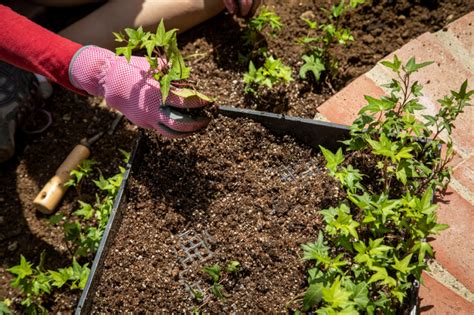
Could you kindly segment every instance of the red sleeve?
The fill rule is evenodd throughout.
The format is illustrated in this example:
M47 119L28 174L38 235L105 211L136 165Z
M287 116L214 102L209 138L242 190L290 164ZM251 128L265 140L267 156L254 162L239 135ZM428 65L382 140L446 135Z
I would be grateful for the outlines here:
M6 62L28 71L40 74L65 87L77 92L84 93L72 86L69 80L68 70L70 62L75 53L83 46L58 35L38 25L24 17L16 13L6 6L0 5L0 59Z

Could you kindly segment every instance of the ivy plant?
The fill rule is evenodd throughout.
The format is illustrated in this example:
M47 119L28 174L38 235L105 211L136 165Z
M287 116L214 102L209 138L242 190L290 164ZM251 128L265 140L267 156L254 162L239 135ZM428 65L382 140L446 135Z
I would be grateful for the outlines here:
M145 50L145 57L150 65L149 71L153 78L160 83L160 89L162 96L162 102L165 103L170 92L179 96L186 98L193 96L197 96L207 101L213 101L210 98L190 88L171 89L172 84L182 86L189 86L181 81L188 79L190 74L190 68L186 66L183 58L179 50L177 40L177 29L166 30L162 18L155 32L145 32L141 26L137 29L125 28L124 33L113 33L117 42L126 44L126 46L116 48L116 54L124 56L129 62L135 49Z
M280 59L276 59L272 56L266 55L265 61L263 67L256 68L253 62L250 60L248 72L244 74L244 84L245 82L244 92L248 94L258 95L260 93L265 89L271 90L274 86L282 84L287 84L293 80L292 75L292 71L290 67L283 64L283 63Z
M428 62L417 63L414 57L403 63L396 55L392 61L383 61L382 64L392 70L395 78L385 86L390 91L389 95L378 98L366 96L368 104L361 109L357 118L351 126L350 138L344 142L346 152L341 148L335 153L321 147L329 174L338 180L347 197L337 206L320 211L325 225L315 242L303 244L303 259L310 263L307 280L308 286L305 292L291 301L288 306L302 311L320 314L356 314L360 313L377 314L393 314L407 305L413 280L421 281L421 272L427 268L426 257L433 256L433 251L426 239L449 227L437 222L436 206L433 202L433 195L436 190L445 188L450 178L449 161L453 158L452 132L456 118L462 113L474 93L465 81L458 90L438 101L441 107L437 115L415 115L425 107L419 101L423 86L412 78L412 74L432 63ZM374 161L363 170L357 169L349 162L361 157L365 162ZM376 185L368 184L378 177ZM446 150L440 152L441 146Z
M365 0L351 0L347 2L345 0L341 0L338 4L332 6L329 10L323 9L326 15L327 22L323 23L319 23L306 18L302 18L309 28L307 35L298 39L298 43L304 47L305 52L302 56L303 64L300 68L299 75L302 79L309 79L309 73L316 81L320 81L322 74L327 74L334 75L338 72L339 64L338 60L334 55L330 53L330 47L338 44L344 46L350 41L354 40L352 35L350 29L340 26L347 13L365 2Z

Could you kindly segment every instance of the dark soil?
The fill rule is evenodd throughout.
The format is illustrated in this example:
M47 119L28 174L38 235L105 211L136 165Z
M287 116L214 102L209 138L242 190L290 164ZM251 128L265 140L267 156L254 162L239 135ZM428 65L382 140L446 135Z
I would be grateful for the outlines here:
M242 21L235 20L224 14L218 16L182 36L185 54L190 56L189 62L193 68L192 77L203 92L217 97L221 103L238 107L251 108L310 118L314 117L317 112L317 107L352 80L371 69L380 59L399 48L408 41L426 32L441 30L444 26L474 9L474 2L467 0L441 1L431 1L417 0L413 1L373 0L346 16L343 25L350 28L355 39L346 47L338 46L331 49L340 62L339 76L316 85L297 79L287 86L282 86L271 93L266 93L259 98L245 97L243 93L243 73L248 70L248 64L240 64L236 62L244 46L241 33ZM340 2L323 0L303 1L266 1L267 6L281 16L285 29L276 37L267 36L268 49L274 56L282 59L284 63L293 67L293 77L298 79L298 72L301 62L302 47L295 44L297 38L307 35L306 23L300 19L301 14L318 21L324 20L324 15L320 7L330 8L330 3Z
M285 302L303 290L305 283L305 271L299 246L314 239L321 222L316 210L336 205L340 197L338 186L326 173L324 158L315 155L310 149L296 145L292 139L275 137L259 124L241 119L218 118L214 121L204 134L180 141L165 141L150 133L144 140L144 146L137 158L137 166L133 173L128 192L129 199L118 235L105 262L105 271L94 302L95 312L134 311L137 307L146 312L180 310L191 311L194 304L184 283L198 284L204 292L210 286L200 268L217 263L223 266L231 260L238 260L242 266L240 272L224 284L229 297L222 301L211 299L202 310L217 313L233 310L255 313L284 311ZM210 254L205 246L197 246L204 257L188 264L182 261L188 256L179 246L189 238L181 235L190 231L205 239L207 234Z
M474 9L473 1L409 1L374 1L348 16L345 22L352 30L356 40L346 48L335 51L341 62L340 77L318 86L313 86L297 80L264 100L252 100L242 95L242 76L247 67L236 62L241 43L241 21L234 20L227 14L221 14L182 36L182 45L193 70L192 75L198 86L205 93L218 97L219 103L280 112L312 118L320 104L353 79L372 68L378 60L413 38L427 31L433 32ZM70 151L83 137L91 135L108 125L114 119L109 110L98 105L101 100L75 95L58 87L51 99L47 101L45 108L53 114L53 125L44 134L32 136L19 134L17 156L0 167L0 298L19 298L19 293L8 286L11 277L6 269L18 263L21 253L33 262L38 262L39 255L44 249L47 254L46 268L50 269L63 266L70 262L60 230L53 227L46 221L47 217L36 213L32 206L32 200ZM295 38L304 34L304 23L298 18L304 13L321 17L320 6L328 6L330 1L266 1L281 16L286 28L278 38L268 40L269 47L274 55L293 67L295 78L299 65L300 48L293 44ZM106 176L115 173L121 156L117 148L130 149L135 130L128 122L123 121L113 136L104 138L94 146L91 158L99 162L98 166ZM240 259L245 268L250 268L253 259L273 260L264 247L255 252L263 257L233 257L232 253L220 253L223 249L215 244L225 243L211 226L208 231L212 234L214 241L212 247L219 259ZM80 292L54 294L46 305L53 312L72 312ZM174 225L178 230L157 234L164 238L184 230L183 222L189 218L189 214L180 217L155 217L153 224L164 227ZM296 226L296 237L280 244L285 249L314 236L315 228ZM238 220L235 211L249 211L251 204L257 202L250 197L250 193L241 193L242 202L233 206L234 219ZM71 211L75 207L76 193L70 190L58 210L65 212ZM273 198L284 195L283 190L277 194L269 190L267 202L284 212L287 205ZM162 204L175 205L175 211L182 211L183 207L170 195L162 195ZM168 252L159 258L180 270L172 252ZM170 290L184 288L174 279L171 283L157 283ZM280 232L271 220L269 228L258 224L251 227ZM202 187L202 193L195 204L203 204L209 197ZM200 179L199 183L213 191L222 189ZM231 154L236 145L231 142L220 154ZM285 267L302 272L300 261ZM285 292L298 292L302 283L294 284ZM239 166L251 170L253 163L242 160ZM298 198L312 200L312 210L318 205L313 197L304 195ZM156 185L174 185L177 178L168 178L167 182ZM245 284L247 289L251 286L243 276L235 283ZM260 284L256 281L253 288L269 288L269 284ZM276 257L296 257L294 253L284 254L279 252ZM191 163L193 156L181 155L182 160ZM158 276L155 268L149 267L149 275ZM156 173L165 171L164 166L152 168ZM133 273L128 281L142 283L140 278L134 279ZM123 260L132 263L137 259L131 256ZM308 229L306 234L298 234L299 229ZM195 214L201 220L208 214ZM234 178L236 184L242 183L241 178ZM160 188L144 187L151 192ZM177 163L166 167L181 168ZM241 298L244 293L233 293ZM153 253L140 253L144 257ZM90 196L96 192L91 187ZM148 244L162 248L160 244ZM296 196L286 192L292 199ZM168 245L174 241L167 238ZM189 207L203 212L206 208L197 209ZM262 239L262 245L269 241ZM143 198L145 204L151 202ZM203 227L195 229L203 232Z

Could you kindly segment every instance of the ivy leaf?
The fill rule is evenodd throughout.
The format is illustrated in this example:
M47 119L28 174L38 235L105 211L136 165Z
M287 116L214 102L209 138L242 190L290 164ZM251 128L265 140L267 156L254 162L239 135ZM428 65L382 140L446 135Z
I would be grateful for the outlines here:
M413 73L417 71L422 68L432 64L434 62L432 61L425 62L418 64L416 64L415 57L411 57L405 66L405 71L409 74Z
M402 63L400 59L398 59L397 55L394 55L394 57L393 62L387 61L382 61L381 64L391 69L395 72L397 73L401 70L400 69Z
M416 267L409 267L409 264L411 260L413 254L410 254L400 261L397 259L396 255L393 256L394 260L394 264L392 264L392 267L397 270L401 272L402 274L406 274L408 273Z
M343 162L344 160L343 151L342 153L342 148L339 148L335 155L330 151L321 146L319 146L327 162L326 166L331 172L335 173L337 170L337 166Z
M390 100L386 99L379 99L366 95L364 97L368 103L369 104L365 106L360 109L359 114L362 114L366 112L377 113L392 109L396 106L396 103Z
M351 293L341 288L340 278L336 278L332 284L329 288L324 287L322 290L322 294L324 301L331 305L333 308L344 307L351 303L350 300Z
M304 295L303 302L303 311L306 311L305 312L309 310L315 305L319 304L321 302L323 285L322 283L314 283L309 286Z
M27 261L25 257L21 254L20 264L7 269L10 273L17 275L17 279L22 279L30 275L33 273L31 268L32 264Z
M169 94L171 82L171 78L169 74L164 74L160 80L160 89L162 96L162 102L165 106L166 105L166 101Z
M324 64L321 60L321 59L313 55L307 56L309 55L303 55L302 58L305 62L299 71L299 76L303 79L307 79L307 72L310 71L314 76L317 81L319 81L321 73L325 70L325 68Z

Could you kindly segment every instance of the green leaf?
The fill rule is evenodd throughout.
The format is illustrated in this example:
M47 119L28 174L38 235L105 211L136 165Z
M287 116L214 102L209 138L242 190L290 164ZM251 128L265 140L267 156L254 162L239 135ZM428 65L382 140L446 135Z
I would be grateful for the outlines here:
M240 267L240 262L236 261L231 261L227 264L226 271L229 273L235 273L239 271Z
M120 56L121 55L125 56L126 59L129 63L131 58L132 53L132 49L129 47L117 47L116 50L116 54Z
M381 64L391 69L395 72L397 73L401 70L400 69L402 63L401 60L398 59L397 55L394 55L394 57L393 62L386 61L382 61Z
M417 71L422 68L432 64L434 62L432 61L425 62L418 64L416 64L415 57L411 57L405 66L405 71L409 74L413 73Z
M396 106L396 102L390 101L386 99L377 99L367 95L363 96L369 104L365 106L359 111L359 114L362 114L366 112L374 113L378 113L386 111L392 109Z
M17 275L18 279L22 279L30 275L32 275L33 272L31 268L32 264L27 261L25 257L21 254L20 263L20 264L7 269L7 271L13 274Z
M220 278L221 268L218 264L214 264L213 266L207 266L203 267L202 271L209 275L212 279L214 283L218 282Z
M351 293L341 288L340 278L336 278L332 284L329 288L324 287L322 290L322 295L325 302L329 304L332 308L345 307L351 304L350 299Z
M0 315L13 315L12 311L9 308L10 302L11 304L10 300L6 299L2 301L0 301Z
M89 204L80 200L79 201L80 207L81 208L72 213L75 215L80 216L87 220L91 218L93 216L94 212L92 205Z
M322 294L323 284L321 283L314 283L309 286L304 295L303 302L303 311L306 311L305 312L309 310L314 306L320 303L322 299Z
M309 56L307 55L303 55L302 58L305 62L302 66L299 71L299 76L303 79L307 79L307 73L308 71L312 73L316 80L319 81L321 73L326 69L321 59L313 55Z
M331 172L335 173L337 170L338 165L340 165L344 160L343 151L342 153L342 148L339 148L335 155L332 152L321 146L319 146L327 162L326 166Z
M48 220L52 225L56 225L57 224L63 219L64 215L61 213L57 213L59 214L56 214L50 217Z
M160 89L162 96L162 102L165 106L166 105L166 101L169 94L171 83L171 78L169 74L165 74L160 80Z
M223 286L220 284L216 283L211 286L210 291L216 298L220 299L224 298L222 291L223 290Z
M410 267L409 266L411 259L413 254L410 254L405 257L405 258L400 261L399 261L395 255L393 256L394 260L394 264L392 264L392 267L397 270L401 272L402 274L406 274L408 273L415 268L414 266Z

